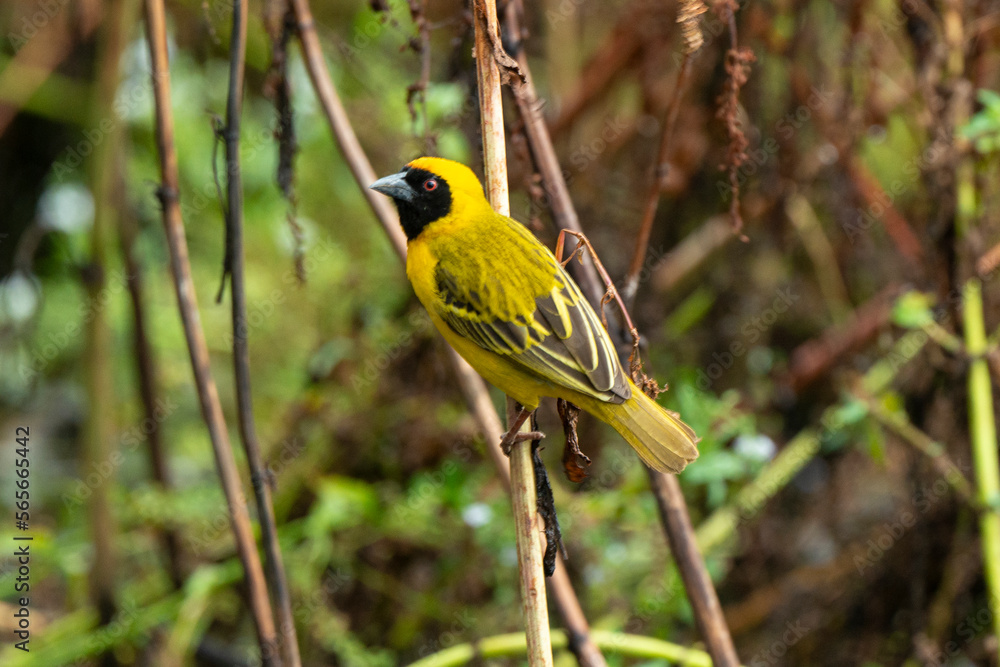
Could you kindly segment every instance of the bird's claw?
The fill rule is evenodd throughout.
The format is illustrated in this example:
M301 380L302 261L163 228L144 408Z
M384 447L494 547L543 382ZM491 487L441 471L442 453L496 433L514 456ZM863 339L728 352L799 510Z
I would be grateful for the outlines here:
M507 433L501 440L500 447L504 454L509 457L513 444L519 442L540 440L545 437L544 433L539 431L529 431L525 432L520 431L513 433Z

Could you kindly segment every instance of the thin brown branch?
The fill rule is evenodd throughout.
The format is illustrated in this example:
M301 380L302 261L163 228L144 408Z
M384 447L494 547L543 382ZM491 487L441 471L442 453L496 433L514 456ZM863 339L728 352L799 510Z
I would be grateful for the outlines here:
M263 571L257 551L244 494L217 391L211 374L209 354L201 324L179 202L179 179L171 103L166 24L163 0L145 0L147 37L150 49L156 121L156 134L162 183L158 192L161 205L173 279L203 417L208 428L217 470L225 497L238 553L245 575L250 607L260 647L262 664L269 667L277 665L275 647L277 642L274 621Z
M511 495L515 525L522 608L525 625L528 661L531 667L551 667L553 662L546 595L544 566L540 537L541 518L537 506L537 491L532 453L533 441L521 439L510 450ZM501 64L505 69L504 75L517 65L503 51L499 43L500 34L496 4L493 0L474 0L475 51L486 191L493 209L502 215L509 215L510 211L503 112ZM525 428L518 429L514 416L524 410L509 396L507 402L507 422L510 429L524 431L531 428L530 420Z
M458 378L460 387L468 405L478 423L486 444L488 453L495 465L503 487L510 493L510 476L508 459L500 450L499 443L504 430L481 377L449 346L447 350ZM559 612L570 638L570 648L576 656L581 667L606 667L606 662L590 633L590 627L571 582L562 559L557 559L555 572L548 579L549 591Z
M622 292L625 304L632 307L639 285L639 277L645 263L648 246L662 191L666 185L669 172L669 162L671 143L680 109L680 103L683 98L694 60L703 40L699 25L699 18L708 8L699 0L687 0L679 4L677 21L682 26L686 47L674 87L674 94L666 110L658 152L652 172L631 262L624 283Z
M125 265L133 318L133 342L139 391L146 423L154 424L148 435L148 447L152 477L162 491L167 492L174 488L161 433L163 416L157 410L157 374L153 348L149 340L145 299L142 280L142 267L135 255L135 220L123 215L120 220L121 249ZM171 581L176 589L180 589L185 581L181 562L182 552L180 536L172 527L162 529L160 537L167 555ZM121 192L126 190L121 183Z
M406 260L406 240L392 206L388 199L367 188L377 178L358 140L334 85L325 61L308 0L291 0L295 13L303 55L309 76L339 147L363 195L373 210L400 258Z
M524 122L532 151L553 203L553 212L560 229L580 233L579 222L563 178L547 127L537 120L541 115L526 58L521 50L518 55L519 64L526 81L519 87L515 86L515 97ZM692 600L698 597L698 604L692 604L699 616L699 627L713 632L703 635L710 646L710 652L730 661L716 664L737 664L734 649L706 569L700 558L684 558L677 561L685 583L691 582L687 593ZM665 483L651 485L659 505L673 508L686 519L663 523L663 527L674 552L697 552L694 533L687 515L687 509L678 482L672 477ZM601 283L595 263L587 262L582 264L580 273L585 279L579 280L592 304L599 304L607 292L600 287ZM507 16L511 34L520 37L517 22L516 8L509 7ZM622 344L618 330L610 332L615 343ZM697 584L707 582L707 586Z
M247 0L237 0L233 5L233 25L230 44L230 71L224 134L226 158L227 192L226 222L232 297L233 352L239 433L247 456L266 558L266 576L277 605L279 623L281 660L274 659L288 667L298 667L301 663L291 605L290 593L283 565L271 495L271 486L263 460L254 420L253 411L247 318L243 240L243 193L239 147L241 114L244 89L248 12Z
M557 228L582 233L582 229L555 151L550 133L542 113L542 104L536 93L526 55L521 48L516 54L519 67L524 78L523 82L513 81L515 97L534 160L542 177L544 188L548 194L552 213ZM572 266L571 271L591 303L598 303L604 293L590 260L589 256L584 262L591 265L589 269ZM521 42L521 32L518 14L520 2L510 2L507 7L505 17L508 33L514 36L515 44Z
M715 667L739 667L739 660L716 592L708 573L694 537L693 529L678 479L675 475L668 475L646 468L664 529L670 539L670 546L693 610L696 623L708 649Z

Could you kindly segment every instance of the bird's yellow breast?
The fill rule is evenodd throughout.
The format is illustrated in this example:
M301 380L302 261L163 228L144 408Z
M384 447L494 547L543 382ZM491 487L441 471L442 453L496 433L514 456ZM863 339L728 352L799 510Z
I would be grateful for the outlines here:
M486 318L507 321L530 320L535 310L537 297L550 293L559 281L558 266L550 252L521 224L494 212L488 208L469 216L469 212L453 213L429 225L420 236L408 244L407 274L420 300L430 310L437 310L444 306L439 296L436 281L436 271L439 264L453 278L462 297Z

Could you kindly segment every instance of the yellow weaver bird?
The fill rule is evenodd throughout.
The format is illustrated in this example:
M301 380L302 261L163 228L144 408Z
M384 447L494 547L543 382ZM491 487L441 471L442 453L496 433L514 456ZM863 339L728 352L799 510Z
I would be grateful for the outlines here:
M493 211L475 174L462 164L439 158L422 157L409 163L398 173L379 179L369 187L394 199L408 243L407 276L439 332L480 375L523 406L520 422L538 406L541 396L566 399L616 429L653 470L677 473L698 456L695 431L640 391L623 372L610 337L579 288L553 255L524 225Z

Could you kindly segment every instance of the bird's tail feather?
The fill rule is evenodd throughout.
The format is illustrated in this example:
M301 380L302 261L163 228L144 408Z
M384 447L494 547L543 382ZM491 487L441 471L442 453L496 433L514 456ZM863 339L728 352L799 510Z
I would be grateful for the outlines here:
M648 466L661 472L679 473L699 455L695 443L699 440L694 431L675 414L663 408L632 384L632 397L619 405L603 403L600 410L594 412L621 434Z

